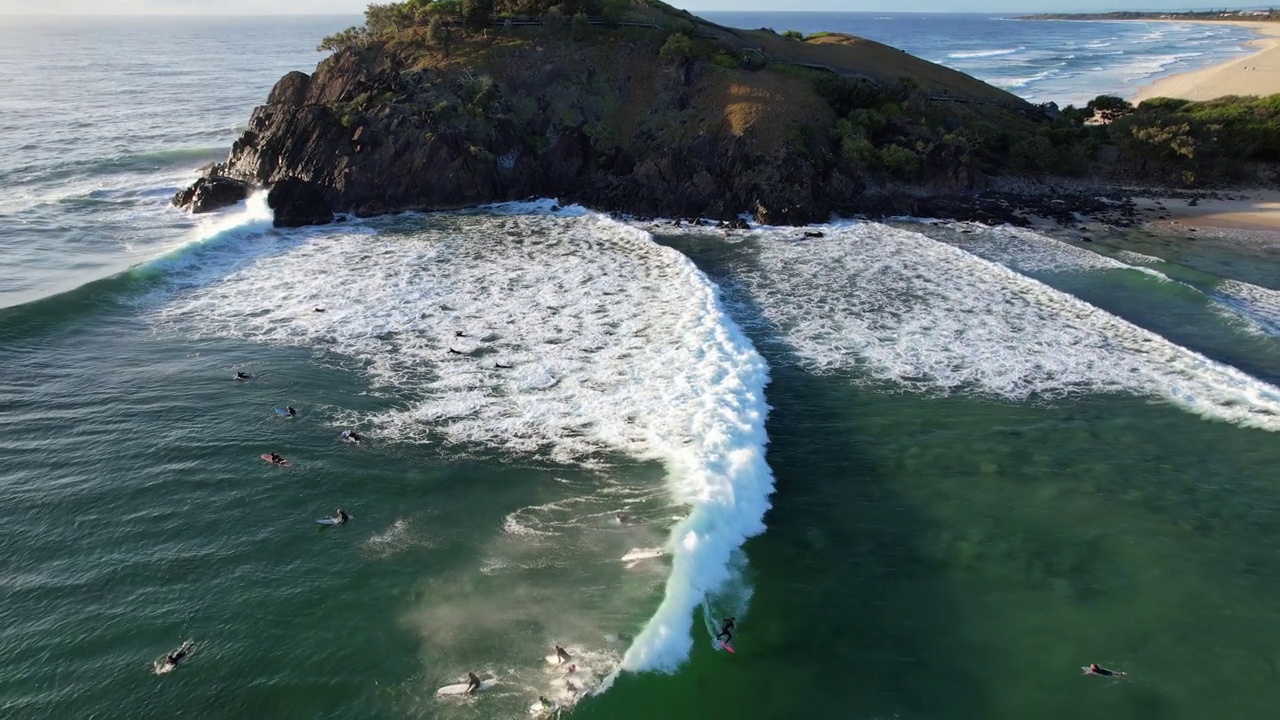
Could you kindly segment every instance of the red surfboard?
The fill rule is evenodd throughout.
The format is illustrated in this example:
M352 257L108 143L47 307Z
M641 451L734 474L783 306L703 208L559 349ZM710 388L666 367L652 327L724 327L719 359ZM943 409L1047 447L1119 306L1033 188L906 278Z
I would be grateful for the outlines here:
M726 650L732 654L736 654L733 648L724 642L720 642L721 646Z

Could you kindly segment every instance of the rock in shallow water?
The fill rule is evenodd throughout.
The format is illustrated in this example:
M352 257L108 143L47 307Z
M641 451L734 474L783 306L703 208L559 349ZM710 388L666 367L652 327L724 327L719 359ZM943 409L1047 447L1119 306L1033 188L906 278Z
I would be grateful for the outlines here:
M175 194L171 204L195 213L205 213L240 202L248 196L251 187L244 181L218 176L200 177L189 187Z
M298 227L312 225L329 224L333 219L333 212L319 188L313 183L296 178L286 178L273 185L268 193L267 202L274 212L274 227Z

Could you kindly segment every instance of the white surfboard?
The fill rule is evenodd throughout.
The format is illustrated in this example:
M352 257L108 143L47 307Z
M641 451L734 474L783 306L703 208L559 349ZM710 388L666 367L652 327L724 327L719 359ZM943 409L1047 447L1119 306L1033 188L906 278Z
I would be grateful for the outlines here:
M466 691L468 687L468 683L460 683L442 687L437 690L437 696L446 696L467 695ZM497 684L497 681L493 679L486 679L481 681L480 685L476 692L482 692L491 688Z
M556 665L563 664L561 660L556 654L552 654L544 657L544 659L548 665Z
M530 715L537 716L546 717L551 715L559 709L559 705L553 701L550 705L545 705L540 701L535 701L529 708Z
M169 663L165 661L157 661L154 665L154 671L156 675L163 675L171 672L178 666L175 664Z
M661 548L634 548L619 559L623 562L632 562L660 557L665 554L665 550Z

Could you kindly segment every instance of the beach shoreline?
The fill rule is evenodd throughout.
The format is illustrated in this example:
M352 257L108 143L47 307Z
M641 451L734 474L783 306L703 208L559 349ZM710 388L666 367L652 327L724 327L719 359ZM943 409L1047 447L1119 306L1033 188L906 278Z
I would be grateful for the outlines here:
M1280 23L1252 21L1221 21L1163 20L1158 22L1224 23L1253 29L1260 36L1247 43L1255 52L1208 67L1161 78L1136 90L1129 99L1135 103L1158 97L1172 97L1198 101L1233 95L1268 95L1280 93Z

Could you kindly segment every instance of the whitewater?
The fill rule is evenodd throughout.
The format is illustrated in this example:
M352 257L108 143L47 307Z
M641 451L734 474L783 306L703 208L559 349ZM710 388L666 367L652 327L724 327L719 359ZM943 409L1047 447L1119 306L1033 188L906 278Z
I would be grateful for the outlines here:
M620 661L625 670L674 670L689 655L693 609L731 584L731 557L746 539L761 532L774 482L765 460L768 367L720 304L718 289L682 254L654 243L646 232L579 208L556 209L548 203L489 207L481 213L381 220L357 228L262 234L252 208L215 233L223 245L169 259L174 293L157 312L158 323L201 337L234 337L275 344L317 347L358 361L379 387L394 389L404 406L366 418L341 416L342 423L368 421L380 438L411 443L443 442L462 448L480 446L567 463L600 463L608 451L660 462L668 469L668 493L688 513L670 532L671 569L662 602Z

